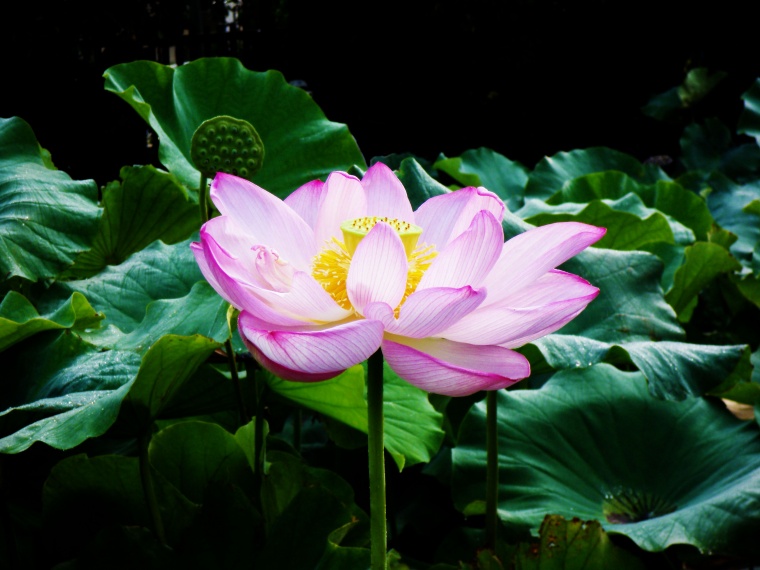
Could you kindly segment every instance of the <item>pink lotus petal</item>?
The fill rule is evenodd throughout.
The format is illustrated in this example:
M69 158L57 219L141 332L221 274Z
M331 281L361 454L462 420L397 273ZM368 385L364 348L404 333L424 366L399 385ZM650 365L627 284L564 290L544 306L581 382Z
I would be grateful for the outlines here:
M561 290L554 302L532 307L516 308L499 305L483 305L441 333L444 337L461 342L484 345L499 345L515 348L524 344L521 339L528 338L534 339L556 331L586 307L598 294L598 289L589 285L584 296L565 298L560 298Z
M313 231L299 215L281 200L272 194L245 179L219 172L211 185L211 198L223 216L231 218L235 225L244 229L245 233L253 238L251 245L260 244L275 245L281 256L291 264L301 269L309 268L312 257L318 252Z
M368 319L382 322L386 331L398 325L393 308L385 302L374 302L366 304L363 308L363 316Z
M191 247L203 275L220 295L238 309L244 308L250 293L242 291L243 282L234 276L240 271L238 267L238 261L218 245L212 237L205 234L202 227L201 232L201 243L195 242Z
M548 327L543 328L535 327L531 330L522 336L517 338L513 338L501 345L507 348L518 348L537 339L553 333L559 330L576 317L584 310L585 305L578 308L575 312L569 312L557 320L553 321Z
M489 298L487 304L497 302L512 291L520 290L551 269L553 269L603 237L607 229L576 222L560 222L532 229L516 236L506 242L499 259L483 284L489 291Z
M389 325L386 324L386 329L389 333L416 338L435 336L477 308L486 297L485 289L476 290L469 286L459 288L447 288L439 287L419 290L409 296L401 307L398 320Z
M227 278L246 284L263 287L267 286L258 279L258 273L254 271L256 260L256 253L250 246L246 249L239 247L234 238L230 238L230 234L218 231L213 231L217 225L209 223L203 225L200 231L201 243L206 255L207 262L216 272L215 264ZM219 238L223 239L223 243L219 243ZM229 219L224 224L229 225ZM219 217L212 220L223 219Z
M486 210L492 213L498 222L502 220L505 208L502 200L495 194L482 188L468 187L428 199L415 212L415 223L424 229L420 239L421 243L432 244L440 251L453 239L469 227L474 216L481 210Z
M365 360L378 349L382 341L383 329L382 323L370 320L355 320L332 326L307 326L287 328L276 327L259 319L248 312L242 312L238 319L240 334L253 354L262 365L281 377L291 380L319 380L336 376L348 368Z
M210 267L206 259L206 252L201 242L193 242L189 245L203 276L214 289L227 301L234 305L228 297L223 292Z
M485 304L489 306L493 304L514 308L523 307L542 306L558 300L577 297L583 297L593 293L598 289L577 275L565 272L557 269L553 269L543 275L526 287L506 293L495 303L490 303L490 294Z
M216 244L213 238L202 231L201 234L204 251L204 263L201 267L202 271L206 269L214 280L218 293L239 310L253 310L258 303L251 300L252 296L274 310L280 312L285 320L296 319L300 321L331 322L344 319L352 313L338 305L335 301L309 273L294 271L290 279L290 286L285 290L274 290L258 278L253 269L247 273L240 266L239 260L234 259Z
M394 308L399 304L405 292L408 269L407 256L400 238L394 229L383 221L375 225L359 243L354 254L349 268L346 286L348 297L354 308L361 314L365 305L375 302L384 302Z
M286 292L280 292L261 289L256 289L256 295L262 300L275 309L295 318L316 323L328 323L342 320L351 315L352 311L342 308L322 287L310 274L298 271L293 274L292 288Z
M228 218L220 216L211 220L200 229L201 244L209 256L213 257L228 276L241 282L262 288L280 291L290 290L293 272L296 270L292 265L281 259L277 251L262 245L241 244L239 238L242 234L233 234L217 230L222 225L226 231L232 223ZM223 223L216 223L217 219Z
M274 309L256 296L256 289L228 276L219 265L213 255L207 252L202 243L195 242L191 244L191 249L205 278L218 294L238 310L250 310L262 318L278 325L292 326L304 323L300 314L296 317L287 314L281 310Z
M344 172L333 172L328 177L322 192L322 200L315 228L315 239L320 249L334 237L340 241L344 240L339 226L345 221L366 216L367 202L364 190L358 179Z
M382 344L383 355L391 368L401 377L417 387L430 392L454 397L470 395L481 390L494 390L504 388L530 375L530 365L525 357L514 351L499 346L480 346L464 344L442 339L409 339L401 337L391 337L384 340Z
M377 162L367 170L361 181L367 197L367 216L387 217L413 223L415 219L414 214L405 189L391 169L381 162Z
M210 238L232 258L241 260L242 264L248 266L254 262L255 254L251 247L259 243L254 236L247 233L245 228L238 227L231 218L224 216L218 216L211 219L202 226L200 230L200 234L201 240Z
M317 179L303 185L286 197L284 202L294 210L297 214L303 218L310 227L315 231L318 216L323 198L324 184L321 180Z
M418 290L433 287L460 287L467 285L478 287L484 280L498 259L504 244L503 229L491 212L484 209L475 215L468 229L451 241L435 258L423 276L418 286Z

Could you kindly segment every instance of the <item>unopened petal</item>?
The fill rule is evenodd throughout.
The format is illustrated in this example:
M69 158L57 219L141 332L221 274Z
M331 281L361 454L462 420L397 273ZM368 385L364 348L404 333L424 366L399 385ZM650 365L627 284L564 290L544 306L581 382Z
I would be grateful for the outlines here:
M339 226L345 221L366 216L367 201L363 187L357 178L344 172L332 172L327 179L322 194L323 195L315 228L315 239L320 249L333 238L342 241L343 237Z
M316 229L316 224L321 205L324 188L324 183L318 179L309 182L303 185L290 194L284 201L291 208L314 230Z
M419 283L418 290L430 287L461 287L467 285L478 287L484 280L498 259L503 247L504 240L502 227L490 211L482 210L475 215L469 227L452 241L436 256Z
M231 218L236 225L245 229L246 234L253 237L251 245L265 244L277 250L288 262L301 269L307 268L312 258L317 252L313 231L300 215L277 197L247 180L224 173L218 173L211 186L211 198L223 216Z
M395 230L388 224L381 222L375 225L359 243L353 256L349 269L346 284L348 298L355 309L360 313L365 305L375 302L383 302L395 307L399 304L405 292L408 269L407 256L401 240Z
M464 344L441 339L408 339L400 337L393 337L384 339L382 346L383 355L391 368L402 378L425 391L454 397L470 395L481 390L494 390L504 388L530 375L530 365L525 357L514 351L499 346L480 346Z
M339 306L335 301L310 274L298 270L288 273L289 286L285 288L286 280L281 281L276 289L264 282L253 267L249 270L241 266L240 260L234 259L218 245L212 237L201 232L201 245L193 250L197 259L201 253L196 250L202 249L203 253L199 266L204 274L220 295L238 309L253 311L257 303L250 300L251 295L274 311L282 314L287 321L294 319L305 321L328 323L345 319L351 312Z
M341 307L335 301L310 274L298 271L294 273L290 290L282 292L260 289L256 290L256 295L270 306L293 317L299 317L303 320L324 323L340 321L348 317L352 312Z
M387 217L404 221L415 224L414 214L405 189L391 169L381 162L377 162L367 170L361 181L367 197L367 216Z
M365 360L378 349L382 341L383 329L382 323L370 320L356 320L329 327L302 327L278 328L244 311L237 319L241 336L254 356L262 365L281 377L291 380L322 380L336 376L348 368Z
M191 245L191 249L205 278L218 294L237 309L250 311L262 318L278 325L284 325L293 326L303 324L305 319L314 314L315 305L308 305L313 313L305 314L288 310L288 295L273 293L276 295L274 308L262 298L264 290L253 285L233 278L227 274L217 261L216 257L209 251L209 244L195 242ZM341 320L347 316L347 311L340 311L333 320ZM224 257L223 252L217 250L217 257ZM323 316L328 313L324 311L317 316ZM282 302L284 296L286 301Z
M505 243L500 257L483 284L489 291L489 298L487 304L497 302L507 295L528 285L545 273L566 261L603 237L607 229L576 222L560 222L531 229L510 239Z
M212 237L205 235L201 229L201 242L191 243L191 249L204 277L221 296L235 307L242 310L247 304L250 293L242 287L243 282L235 277L240 271L238 260L232 256L217 244Z
M495 194L483 188L467 187L431 198L424 202L415 212L415 223L424 229L420 239L420 243L433 244L440 251L453 239L468 228L476 214L483 209L492 213L498 222L502 220L505 208L503 201Z

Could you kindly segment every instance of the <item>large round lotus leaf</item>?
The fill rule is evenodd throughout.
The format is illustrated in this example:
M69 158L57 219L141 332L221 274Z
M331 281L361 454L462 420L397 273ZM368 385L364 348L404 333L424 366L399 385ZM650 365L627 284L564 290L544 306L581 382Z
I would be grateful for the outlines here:
M105 88L125 100L146 120L159 136L159 158L164 166L190 188L199 188L200 174L191 161L191 140L196 129L206 120L223 115L249 122L260 136L266 157L252 181L283 198L307 181L325 177L333 170L347 170L355 165L366 169L365 161L346 125L329 121L309 93L288 83L280 72L273 70L262 72L248 70L235 58L203 58L175 68L148 61L138 61L114 66L105 71Z
M605 363L592 368L559 372L540 389L501 391L498 396L499 463L500 489L499 515L506 524L537 532L545 515L555 513L568 519L599 520L607 532L625 534L642 548L654 552L675 544L692 544L704 552L760 552L756 534L760 524L760 431L757 424L736 419L718 402L695 398L679 402L657 400L648 395L645 380L639 372L622 372ZM485 404L475 405L461 426L459 445L453 450L453 486L457 507L469 510L485 498Z

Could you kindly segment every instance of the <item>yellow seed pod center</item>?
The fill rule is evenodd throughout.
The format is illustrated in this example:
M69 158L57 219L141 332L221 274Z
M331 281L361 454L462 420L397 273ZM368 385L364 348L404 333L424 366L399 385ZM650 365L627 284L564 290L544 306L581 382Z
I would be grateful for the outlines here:
M377 223L382 222L386 223L395 229L401 240L406 252L407 256L410 256L416 247L418 239L422 233L422 228L408 222L392 218L373 216L349 220L341 224L341 230L343 234L345 246L351 256L353 255L359 243Z
M408 267L408 273L405 294L395 311L398 317L398 311L408 296L415 291L422 277L437 254L433 245L423 245L417 247L418 240L422 232L422 228L408 222L386 217L365 217L344 222L341 227L345 242L332 238L314 258L312 264L312 275L342 308L351 309L346 289L346 281L352 257L359 243L377 223L383 222L392 226L399 235L406 252Z

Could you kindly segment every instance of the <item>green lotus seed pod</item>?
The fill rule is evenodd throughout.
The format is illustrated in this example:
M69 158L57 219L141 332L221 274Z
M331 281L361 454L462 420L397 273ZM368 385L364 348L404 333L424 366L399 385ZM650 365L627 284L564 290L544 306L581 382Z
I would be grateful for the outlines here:
M190 153L193 164L206 178L213 178L218 171L236 175L250 180L261 168L264 156L264 148L262 140L253 126L248 122L228 116L218 116L203 122L196 130L192 137ZM240 158L231 161L230 157L246 156L244 163Z

